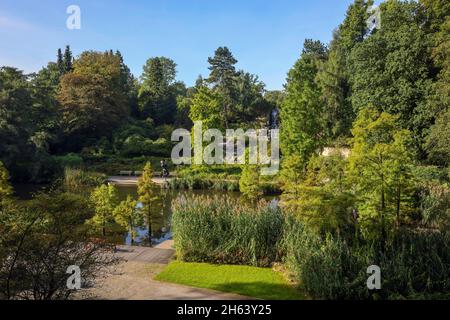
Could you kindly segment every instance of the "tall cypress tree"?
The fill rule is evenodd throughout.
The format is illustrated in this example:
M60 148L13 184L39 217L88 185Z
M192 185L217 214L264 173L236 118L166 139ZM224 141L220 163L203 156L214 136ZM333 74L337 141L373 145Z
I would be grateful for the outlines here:
M225 126L227 129L233 116L232 108L235 98L236 93L235 90L235 83L237 75L235 65L238 61L234 57L231 52L227 47L219 47L215 52L215 56L208 59L210 74L208 80L214 87L215 90L223 96L223 107Z
M67 45L65 49L64 56L64 67L65 73L71 72L73 68L73 58L72 53L70 49L70 46Z
M62 51L59 47L57 54L57 65L59 72L60 76L64 75L65 73L65 69L64 58L62 52Z
M319 41L314 41L307 39L305 42L303 51L300 58L289 72L286 87L286 96L281 108L281 148L284 156L288 157L292 156L296 156L300 158L302 163L305 167L310 157L321 145L324 141L325 135L324 112L324 104L321 98L321 90L315 80L318 72L318 63L325 61L327 53L325 46Z
M334 139L341 136L350 136L351 125L355 118L350 98L351 94L349 82L348 58L352 49L366 37L368 31L366 22L369 16L369 10L373 4L372 0L357 0L348 8L345 19L333 36L333 39L330 45L330 50L328 60L320 65L320 70L317 79L322 91L322 97L327 107L327 123L328 135Z

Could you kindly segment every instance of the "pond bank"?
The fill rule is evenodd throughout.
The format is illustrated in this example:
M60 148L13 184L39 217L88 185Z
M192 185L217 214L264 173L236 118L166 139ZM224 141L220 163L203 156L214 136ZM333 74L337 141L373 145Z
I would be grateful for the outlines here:
M108 177L107 182L120 186L136 186L138 181L139 177L131 176L112 176ZM155 177L151 180L156 184L162 186L163 186L169 183L172 178L165 178Z

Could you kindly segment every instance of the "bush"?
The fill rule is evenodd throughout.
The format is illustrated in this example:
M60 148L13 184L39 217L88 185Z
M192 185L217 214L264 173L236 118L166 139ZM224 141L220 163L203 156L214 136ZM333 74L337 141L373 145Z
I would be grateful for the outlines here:
M178 259L188 262L203 262L233 264L245 264L255 266L268 266L277 260L278 252L277 243L282 233L283 221L283 215L279 209L271 207L266 202L261 202L256 206L245 206L237 200L218 198L199 197L185 198L181 197L173 202L173 216L172 221Z
M433 296L444 296L450 292L450 282L448 276L450 272L450 239L448 234L426 231L419 232L405 229L398 232L393 238L388 241L384 249L377 243L350 244L342 239L329 236L324 239L310 232L300 223L293 218L288 218L282 244L285 263L296 279L309 294L316 298L335 299L372 299L426 298ZM382 271L382 290L374 292L369 291L366 286L367 277L366 270L370 265L379 265Z
M418 181L447 181L448 179L446 169L442 169L438 167L434 166L416 166L414 167L413 168L413 174L414 178Z
M72 168L81 168L83 164L83 158L77 154L71 153L68 154L63 156L57 156L56 158L59 164L62 168L67 168L65 167Z
M132 135L125 140L122 148L120 151L121 156L132 157L146 155L169 157L171 153L172 147L172 143L164 138L160 138L156 140L152 140L138 135Z
M302 288L315 298L334 299L363 299L369 296L365 281L367 277L365 273L367 267L373 264L363 263L356 253L351 251L345 242L329 236L325 239L310 231L310 229L293 217L289 216L286 220L285 232L282 243L282 250L284 254L284 262L293 275L297 283L301 284Z
M86 188L95 187L99 186L105 182L107 177L104 175L99 173L89 172L77 169L66 168L64 174L64 179L63 184L65 191L69 192L73 192L77 193L86 191Z

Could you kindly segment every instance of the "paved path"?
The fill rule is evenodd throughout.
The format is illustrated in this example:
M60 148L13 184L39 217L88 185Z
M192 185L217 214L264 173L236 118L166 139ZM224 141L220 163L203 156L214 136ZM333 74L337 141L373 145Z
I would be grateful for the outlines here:
M137 184L139 177L131 176L112 176L107 179L107 181L113 184L126 186L131 185L137 185ZM154 177L152 180L155 184L160 185L164 185L168 183L172 178L166 178Z
M116 255L125 260L115 268L110 270L108 276L98 281L94 287L83 292L89 299L108 300L240 300L242 299L247 300L251 298L234 294L224 293L212 290L196 288L152 280L156 275L161 272L170 261L174 253L173 244L173 240L168 240L152 248L133 246L118 246Z
M127 261L131 261L147 263L165 264L169 263L174 253L174 250L166 245L162 247L154 247L154 248L134 246L118 246L116 252L117 256ZM162 246L164 243L159 245Z
M121 264L116 269L113 274L102 280L97 283L95 288L89 290L84 294L88 294L88 299L107 300L242 300L240 299L248 300L250 298L233 294L223 293L211 290L195 288L181 285L161 282L152 279L164 269L165 265L159 264L152 264L130 261Z

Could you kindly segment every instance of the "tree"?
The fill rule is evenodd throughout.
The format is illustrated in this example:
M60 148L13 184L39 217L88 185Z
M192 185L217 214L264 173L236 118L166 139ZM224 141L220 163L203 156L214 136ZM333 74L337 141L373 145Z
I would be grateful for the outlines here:
M236 94L235 89L235 84L237 73L235 67L237 61L233 56L230 50L226 47L219 47L215 52L214 57L208 58L210 74L207 81L211 84L216 91L222 95L223 99L222 104L225 128L228 128L230 121L233 117L232 107L234 103Z
M251 199L257 199L261 197L263 193L260 182L260 171L258 166L254 166L246 165L243 169L239 183L239 187L241 192L247 197Z
M97 279L105 275L108 268L116 264L118 260L113 254L113 247L108 243L97 241L92 241L92 235L84 225L87 218L91 217L91 209L89 203L83 197L64 193L57 193L48 195L42 194L25 204L11 203L0 210L0 276L0 299L15 300L68 300L76 291L68 288L67 283L70 274L67 273L69 266L79 266L81 273L82 286L90 286Z
M411 142L411 133L407 130L399 128L397 122L399 117L383 112L379 112L373 107L368 107L360 111L352 131L353 135L353 146L349 160L350 162L349 168L350 180L361 202L360 211L363 226L367 233L376 232L378 225L381 231L381 239L385 242L387 233L387 224L394 222L399 226L403 218L408 212L408 195L411 184L411 168L413 163L412 156L408 147Z
M355 0L353 4L351 4L347 10L345 19L338 29L337 37L339 42L339 46L342 48L344 57L346 57L354 47L358 43L362 42L367 35L368 32L367 27L367 20L370 14L369 10L372 6L374 2L373 0Z
M424 149L424 143L428 129L432 125L437 113L427 105L427 96L432 84L430 73L429 38L421 24L420 17L416 14L419 10L417 3L392 0L384 3L380 6L382 21L382 27L364 41L355 46L350 55L350 78L353 109L357 112L368 105L373 105L380 111L399 116L399 126L412 132L418 157L423 160L426 155Z
M176 77L176 63L170 59L163 57L155 57L148 60L144 66L144 70L141 78L142 84L139 91L139 100L141 113L145 117L151 117L154 121L156 125L168 124L174 122L174 116L176 112L176 107L177 85L175 81Z
M338 49L337 41L333 41L331 47L327 61L319 64L319 72L316 79L322 93L322 98L326 106L325 113L326 120L327 136L333 139L350 136L350 131L352 123L354 119L354 114L350 100L350 90L348 82L348 77L345 69L346 65L344 61L345 57L342 50Z
M367 26L367 20L369 17L369 11L374 1L357 0L349 6L343 22L334 33L329 49L328 59L319 64L319 72L317 76L317 80L322 92L322 98L326 106L327 134L333 139L350 136L351 125L355 117L351 102L351 93L349 81L350 72L348 60L351 52L356 45L364 40L368 33Z
M155 57L148 59L146 63L143 68L143 73L141 77L142 85L141 90L143 90L152 92L163 91L175 82L177 73L176 69L177 65L174 61L168 58L164 57Z
M65 49L64 56L64 69L65 73L68 73L72 71L73 65L73 58L72 53L70 49L70 46L67 45Z
M1 67L0 72L0 158L9 169L14 177L14 173L25 163L30 160L33 154L33 150L29 143L29 139L33 131L33 126L30 117L32 113L32 98L29 90L28 77L18 70L14 68L6 67Z
M435 123L431 128L426 139L426 150L428 154L428 159L433 163L442 166L446 166L450 161L450 156L448 150L448 142L450 139L450 131L448 123L450 112L450 5L448 1L442 0L421 0L422 8L427 19L425 19L429 34L432 38L433 46L432 45L431 55L433 59L433 72L436 76L431 91L426 99L428 103L428 108L437 114Z
M118 224L127 229L130 235L132 244L134 243L134 239L136 235L135 227L142 226L144 220L140 210L137 207L137 201L133 200L129 194L127 200L123 201L115 208L113 213L114 219Z
M73 69L73 58L71 50L69 45L68 44L65 48L64 54L63 54L61 49L58 49L57 54L57 60L56 64L59 74L60 77L72 71Z
M430 161L438 165L448 166L450 162L450 108L445 112L438 116L435 124L431 128L430 133L427 138L426 145L426 149L428 153Z
M203 121L203 129L211 129L213 128L224 129L224 122L225 124L224 115L222 109L223 97L219 94L208 88L209 87L202 86L197 89L197 91L192 98L190 102L191 103L190 107L189 116L192 121Z
M152 246L152 218L153 208L158 198L155 194L154 186L155 186L152 180L153 174L151 163L148 162L144 168L143 174L138 181L138 200L142 205L142 211L145 215L147 224L148 232L149 245Z
M9 183L9 178L10 180L9 174L7 170L4 166L2 162L0 160L0 208L5 200L6 200L11 196L13 192L12 188Z
M281 174L280 175L280 180L282 184L283 197L283 202L288 203L296 201L300 195L299 191L299 187L301 183L305 177L305 165L303 159L298 155L290 155L292 156L283 157Z
M109 184L110 185L103 185L99 187L95 188L91 194L90 199L94 207L95 214L91 221L94 225L102 228L102 235L106 237L106 228L109 223L112 222L114 217L113 214L118 202L118 197L117 190L114 186Z
M105 53L93 52L85 52L75 61L73 73L69 73L62 77L60 88L58 94L58 98L63 116L63 125L66 132L71 143L71 149L78 149L86 138L98 138L104 136L109 136L118 125L127 119L129 108L127 104L128 100L124 89L121 85L121 66L119 57Z
M352 227L352 211L355 207L355 198L348 183L346 175L347 167L347 161L339 151L337 151L328 156L321 156L313 155L309 161L308 166L300 181L296 183L284 185L283 202L288 209L294 212L297 218L321 235L329 233L340 236L352 236L354 233ZM297 171L292 174L298 174Z
M120 86L124 91L128 99L129 111L130 115L135 118L139 118L138 95L138 84L137 80L131 72L129 68L125 63L122 55L120 51L116 51L115 55L118 57L120 64Z
M65 68L64 57L62 53L62 50L59 48L57 52L57 65L59 73L59 76L63 76L61 75L65 74Z
M32 108L32 117L34 124L34 132L31 138L37 149L42 151L49 152L51 148L61 140L62 131L61 124L62 116L57 99L57 94L59 85L60 75L57 63L50 62L47 66L43 68L36 74L32 78L30 82L31 86Z
M280 114L281 124L281 149L284 156L288 157L294 155L300 156L305 167L311 155L323 144L325 136L324 111L324 107L321 97L320 89L315 80L318 71L317 62L322 61L326 58L326 48L318 41L306 40L303 51L300 58L289 72L286 87L286 96L283 103Z
M259 118L266 120L270 111L270 104L264 99L265 87L264 83L259 80L257 76L241 70L237 73L236 82L236 104L235 108L236 115L234 121L241 125L253 122Z

